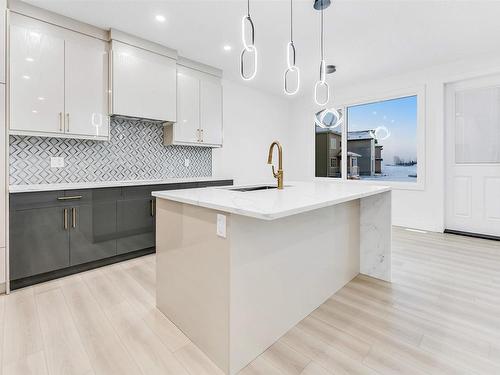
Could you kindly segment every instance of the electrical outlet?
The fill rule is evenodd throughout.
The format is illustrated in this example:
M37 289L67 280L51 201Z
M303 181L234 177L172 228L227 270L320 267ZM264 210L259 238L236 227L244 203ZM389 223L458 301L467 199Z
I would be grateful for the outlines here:
M184 164L186 168L187 166L187 169L190 165L190 159L186 158L185 159Z
M216 234L221 237L226 238L226 215L221 214L217 214L217 225Z
M63 168L64 166L64 157L51 157L50 160L50 167L53 168Z

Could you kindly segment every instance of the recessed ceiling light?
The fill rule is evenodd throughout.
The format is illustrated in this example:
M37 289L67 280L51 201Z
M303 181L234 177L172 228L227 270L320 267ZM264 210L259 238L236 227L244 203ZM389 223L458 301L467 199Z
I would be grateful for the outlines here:
M26 59L25 60L29 62L33 62L34 60L34 58L30 57L26 57Z
M33 113L35 114L39 112L36 110L32 110L32 114Z
M159 14L155 16L156 21L161 22L165 22L166 20L165 16Z
M30 79L30 76L26 75L24 75L21 77L27 80Z
M39 98L38 96L38 100L43 101L45 100L45 98L40 96Z
M229 51L233 48L229 45L224 45L223 48L225 51Z

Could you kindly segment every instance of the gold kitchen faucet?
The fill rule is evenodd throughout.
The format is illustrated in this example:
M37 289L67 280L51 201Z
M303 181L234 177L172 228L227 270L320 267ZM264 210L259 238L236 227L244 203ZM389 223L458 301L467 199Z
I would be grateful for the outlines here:
M268 158L268 164L272 165L272 171L275 178L277 178L278 184L278 189L283 189L283 173L282 148L281 144L277 141L274 141L270 146ZM278 146L278 170L279 171L275 172L275 168L272 164L273 153L274 146Z

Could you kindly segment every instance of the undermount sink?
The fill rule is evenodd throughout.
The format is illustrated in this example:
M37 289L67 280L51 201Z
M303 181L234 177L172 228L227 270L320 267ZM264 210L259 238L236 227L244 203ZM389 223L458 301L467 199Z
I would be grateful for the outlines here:
M226 189L230 190L242 192L256 191L263 190L277 189L277 186L265 185L261 185L263 186L254 186L244 187L228 188Z

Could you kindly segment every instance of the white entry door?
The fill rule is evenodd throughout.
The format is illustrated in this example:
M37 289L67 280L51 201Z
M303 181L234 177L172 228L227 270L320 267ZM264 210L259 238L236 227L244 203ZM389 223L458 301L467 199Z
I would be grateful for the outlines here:
M459 82L447 85L446 94L446 130L445 134L446 152L446 229L500 237L500 75L496 75Z

